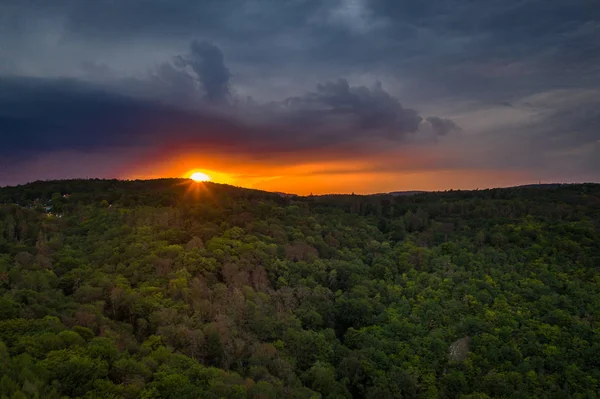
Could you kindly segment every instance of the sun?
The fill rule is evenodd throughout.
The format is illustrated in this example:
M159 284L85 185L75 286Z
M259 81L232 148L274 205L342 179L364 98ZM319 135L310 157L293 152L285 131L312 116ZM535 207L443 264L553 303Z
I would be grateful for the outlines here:
M204 182L212 180L210 179L212 178L208 175L202 172L195 172L191 174L189 178L197 182Z

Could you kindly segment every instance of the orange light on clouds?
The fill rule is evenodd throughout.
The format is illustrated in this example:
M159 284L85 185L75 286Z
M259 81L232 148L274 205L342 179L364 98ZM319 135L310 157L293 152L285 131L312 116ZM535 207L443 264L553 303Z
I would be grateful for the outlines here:
M419 152L415 148L401 153L381 154L377 157L366 157L350 159L306 160L276 158L258 159L238 154L234 157L230 155L204 153L198 154L187 152L166 152L152 156L152 161L140 162L129 167L125 177L145 179L168 177L182 177L197 181L205 181L270 191L278 191L303 195L334 193L348 193L365 194L391 191L465 189L506 186L529 183L533 178L525 171L516 169L508 170L485 170L460 167L447 168L437 160L449 155L430 150ZM202 164L202 169L196 168Z

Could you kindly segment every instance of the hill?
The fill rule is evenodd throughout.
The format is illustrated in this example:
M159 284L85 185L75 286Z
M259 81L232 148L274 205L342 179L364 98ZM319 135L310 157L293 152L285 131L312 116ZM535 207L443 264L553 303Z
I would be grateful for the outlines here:
M0 396L10 398L382 398L597 397L600 380L600 268L600 185L591 184L394 195L289 196L210 183L194 183L182 178L146 181L80 180L41 182L0 189Z

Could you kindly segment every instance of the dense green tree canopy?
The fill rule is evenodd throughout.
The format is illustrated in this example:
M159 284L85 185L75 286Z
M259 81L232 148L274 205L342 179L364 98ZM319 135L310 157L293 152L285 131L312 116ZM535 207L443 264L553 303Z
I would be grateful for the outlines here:
M583 398L599 396L600 370L600 186L593 184L434 193L405 196L289 196L179 179L145 181L85 180L42 182L0 189L0 398Z

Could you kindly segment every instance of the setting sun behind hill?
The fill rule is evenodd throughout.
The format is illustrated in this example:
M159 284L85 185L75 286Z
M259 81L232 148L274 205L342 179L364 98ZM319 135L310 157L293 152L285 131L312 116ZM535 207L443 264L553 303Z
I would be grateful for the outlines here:
M212 180L210 179L212 178L208 175L202 172L195 172L191 174L189 178L197 182L204 182Z

